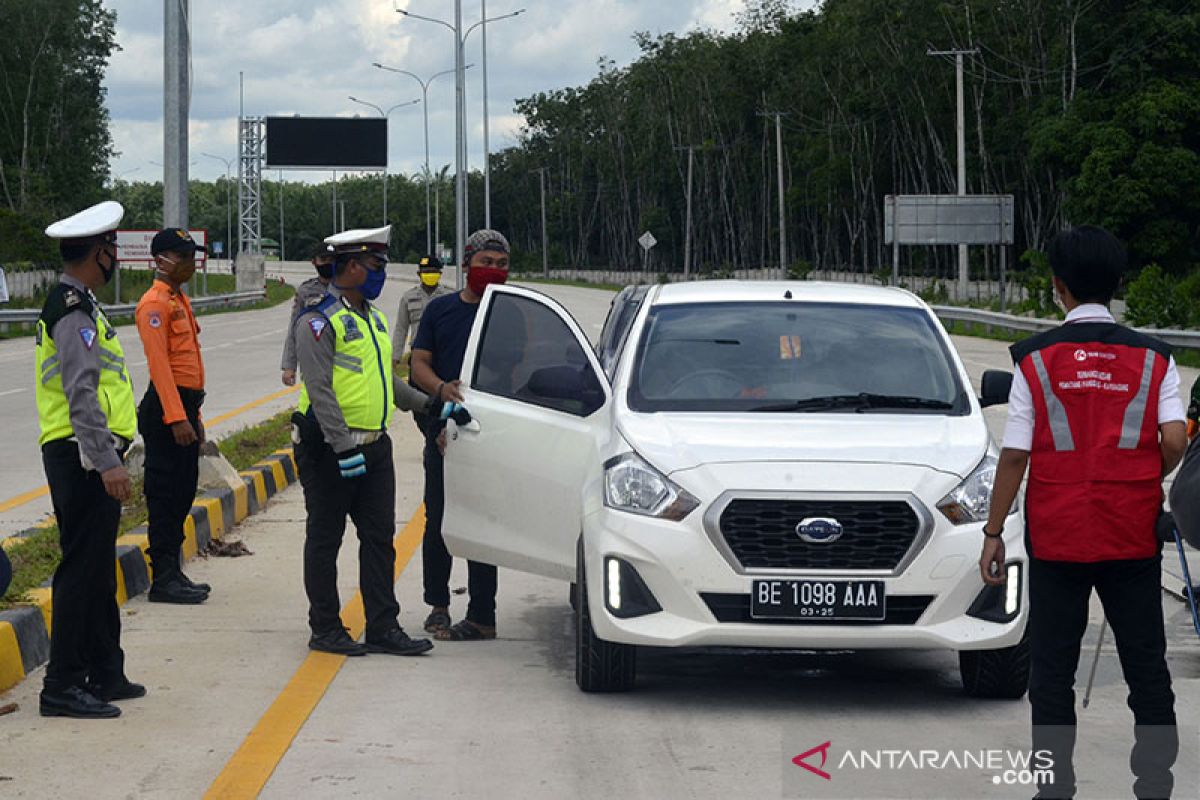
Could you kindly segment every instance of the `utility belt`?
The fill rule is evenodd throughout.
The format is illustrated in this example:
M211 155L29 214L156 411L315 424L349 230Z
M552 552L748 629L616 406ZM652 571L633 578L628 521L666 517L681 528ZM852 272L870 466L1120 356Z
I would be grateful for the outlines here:
M324 437L319 425L310 415L302 414L297 411L292 414L292 440L294 444L299 444L302 440L311 444L324 442ZM356 446L361 447L374 444L386 436L386 431L350 429L350 437Z

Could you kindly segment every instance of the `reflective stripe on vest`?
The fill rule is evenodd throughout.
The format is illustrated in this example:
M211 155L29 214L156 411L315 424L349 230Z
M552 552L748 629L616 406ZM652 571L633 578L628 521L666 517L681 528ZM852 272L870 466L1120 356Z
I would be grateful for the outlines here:
M347 427L358 430L386 430L393 412L392 379L392 345L385 318L373 307L368 306L369 320L339 302L328 309L327 315L334 337L334 348L332 384ZM299 406L300 413L307 413L310 407L306 384L302 388Z
M95 317L100 374L97 389L97 399L111 432L131 441L137 433L135 402L132 385L125 367L125 358L115 331L103 313L97 309ZM47 442L70 437L75 434L71 424L69 406L62 381L60 361L56 345L44 323L40 319L37 324L36 367L35 393L40 427L39 446ZM69 324L70 316L62 318Z

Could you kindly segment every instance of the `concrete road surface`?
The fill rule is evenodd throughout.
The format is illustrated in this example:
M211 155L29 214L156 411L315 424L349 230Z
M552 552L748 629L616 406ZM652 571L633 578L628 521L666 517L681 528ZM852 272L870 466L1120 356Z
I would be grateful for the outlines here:
M168 607L134 599L122 610L129 675L148 684L150 696L126 703L119 721L42 720L35 713L40 670L2 700L20 704L18 712L0 719L0 796L118 798L243 797L298 798L538 798L923 797L1030 797L1034 791L992 769L932 770L897 781L894 772L865 773L849 790L840 771L828 782L791 760L823 743L877 749L1025 746L1028 710L1026 701L977 702L961 695L955 655L946 652L776 653L642 652L637 691L620 695L583 695L574 686L572 624L565 583L501 571L497 641L441 644L419 660L375 655L349 660L308 653L301 574L304 511L300 489L292 486L238 530L255 555L241 559L198 562L188 571L215 586L212 598L204 607ZM1092 706L1082 713L1080 798L1129 797L1125 740L1132 726L1111 637L1100 662ZM415 634L426 612L420 592L420 445L411 422L400 417L394 425L401 623ZM1188 723L1189 767L1180 773L1178 797L1193 796L1200 701L1200 645L1175 600L1164 599L1180 721ZM592 332L597 331L610 295L588 290L551 287ZM1006 366L1003 344L960 338L957 343L975 380L984 368ZM343 547L339 583L347 602L356 591L355 547ZM1083 648L1089 656L1101 622L1097 606ZM465 569L458 563L451 586L465 584ZM452 612L457 620L466 603L456 595Z

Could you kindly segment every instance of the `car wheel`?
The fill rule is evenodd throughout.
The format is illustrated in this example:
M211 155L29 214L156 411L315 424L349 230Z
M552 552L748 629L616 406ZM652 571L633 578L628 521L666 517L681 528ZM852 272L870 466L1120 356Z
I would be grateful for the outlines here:
M581 543L578 549L575 614L576 622L576 683L583 692L618 692L632 690L636 677L636 650L635 646L604 641L596 636L591 626L587 586L584 569Z
M1018 644L1011 647L992 650L960 651L959 656L961 678L966 694L973 697L995 699L1018 699L1025 695L1028 687L1030 668L1030 645L1027 632Z

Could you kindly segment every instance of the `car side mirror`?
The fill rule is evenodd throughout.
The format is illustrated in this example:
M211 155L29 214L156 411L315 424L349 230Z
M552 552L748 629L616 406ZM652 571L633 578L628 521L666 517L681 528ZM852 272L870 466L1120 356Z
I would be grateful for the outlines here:
M601 407L604 402L603 390L591 369L587 366L556 365L542 368L533 372L526 385L526 391L543 399L566 401L575 401L581 404L580 415L586 417Z
M986 370L983 374L981 384L981 392L979 400L981 407L985 408L990 406L1007 404L1013 379L1013 373L1002 370Z

